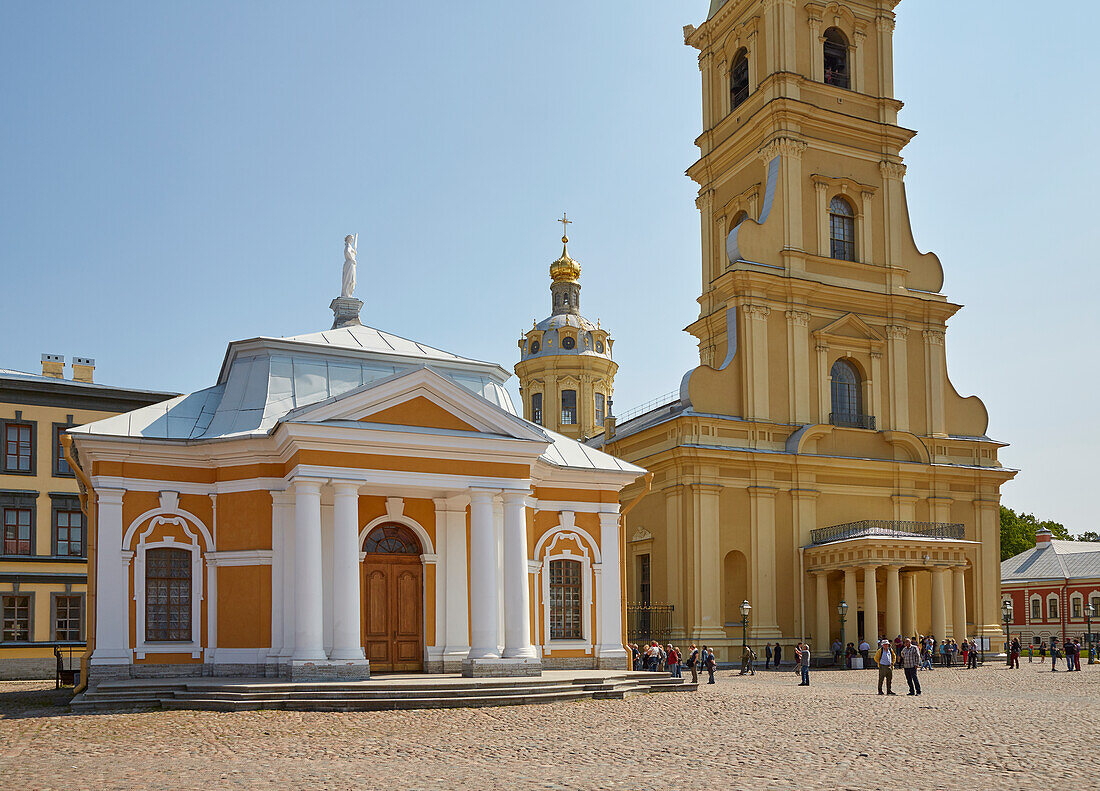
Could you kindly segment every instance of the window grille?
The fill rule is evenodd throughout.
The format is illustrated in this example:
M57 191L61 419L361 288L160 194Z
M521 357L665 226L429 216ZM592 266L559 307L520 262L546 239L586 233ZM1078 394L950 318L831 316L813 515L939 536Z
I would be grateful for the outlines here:
M854 213L850 205L843 198L835 197L830 203L829 211L831 248L830 253L832 258L842 260L855 261L855 224Z
M749 93L749 62L743 49L735 57L730 72L731 109L735 108L747 100Z
M82 608L83 598L78 595L57 595L55 599L55 619L54 640L59 641L81 641Z
M531 402L532 422L542 425L543 421L543 395L540 393L536 393L531 395Z
M192 584L191 574L192 556L191 551L176 549L151 549L146 554L146 641L190 641L192 636L191 612Z
M550 562L550 582L549 586L550 604L550 639L583 639L581 611L581 562L569 560L555 560Z
M18 424L10 423L5 426L4 459L4 467L6 472L32 472L32 427L28 424Z
M561 423L564 425L573 425L577 423L577 395L575 390L564 390L561 394Z
M31 555L31 545L32 513L31 509L10 508L4 510L4 540L3 551L5 555Z
M363 551L369 554L408 554L421 555L420 544L414 533L407 526L396 523L382 524L373 529L364 542Z
M30 642L30 623L31 611L29 595L10 595L3 597L3 609L2 640L6 642Z
M84 556L83 533L83 513L78 510L57 510L55 514L55 532L56 556Z

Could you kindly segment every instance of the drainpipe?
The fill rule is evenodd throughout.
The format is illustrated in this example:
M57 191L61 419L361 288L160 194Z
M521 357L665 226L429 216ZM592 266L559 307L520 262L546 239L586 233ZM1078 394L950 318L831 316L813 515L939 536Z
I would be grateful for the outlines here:
M85 518L86 532L87 584L86 600L87 604L86 621L86 648L80 659L81 676L80 681L74 690L74 694L78 694L88 687L88 669L90 657L94 647L96 602L96 555L97 543L96 510L95 506L96 496L90 479L75 458L72 447L72 437L66 434L60 438L64 456L77 478L80 506Z
M619 527L620 556L621 570L620 579L622 638L623 646L628 656L632 658L632 652L628 649L627 632L628 627L627 616L626 567L627 563L625 530L626 524L625 520L628 513L650 492L654 475L652 472L647 472L644 477L644 487L642 492L636 497L620 512Z

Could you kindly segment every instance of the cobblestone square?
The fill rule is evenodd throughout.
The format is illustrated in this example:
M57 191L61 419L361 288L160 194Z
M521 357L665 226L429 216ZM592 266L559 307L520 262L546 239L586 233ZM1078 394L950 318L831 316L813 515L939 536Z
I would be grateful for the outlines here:
M721 670L716 686L701 685L698 692L647 695L625 700L476 709L346 713L260 711L237 713L170 711L74 715L63 705L68 697L44 683L4 682L0 687L0 774L5 789L211 789L292 788L345 789L621 789L705 787L715 789L862 789L890 785L909 789L1087 787L1100 770L1100 666L1083 666L1083 673L1050 672L1048 665L1026 663L1016 672L992 663L976 670L938 669L920 674L925 694L908 698L902 673L895 676L897 697L877 697L873 671L815 671L810 688L799 688L793 672L759 672L752 678Z

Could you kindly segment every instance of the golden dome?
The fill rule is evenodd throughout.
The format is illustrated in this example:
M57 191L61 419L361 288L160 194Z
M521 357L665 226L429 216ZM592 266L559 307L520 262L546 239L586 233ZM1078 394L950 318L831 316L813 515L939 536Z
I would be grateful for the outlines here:
M560 282L575 282L579 281L581 270L580 264L569 256L567 250L568 236L562 236L563 250L562 256L551 264L550 269L550 274L552 279L555 283Z

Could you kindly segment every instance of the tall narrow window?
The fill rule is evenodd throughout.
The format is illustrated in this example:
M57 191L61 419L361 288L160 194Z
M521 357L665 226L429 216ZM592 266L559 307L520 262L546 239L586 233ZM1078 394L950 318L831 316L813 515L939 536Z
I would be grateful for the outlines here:
M595 393L595 422L597 426L602 426L605 419L605 398L603 393Z
M1042 619L1041 606L1041 600L1035 597L1031 602L1031 621L1039 621Z
M151 549L146 554L146 641L190 641L192 636L191 611L192 587L191 571L192 555L190 551L175 549Z
M582 589L581 580L582 562L569 560L552 560L550 564L549 602L551 639L582 639L581 596Z
M1059 618L1059 613L1058 600L1055 596L1048 599L1048 620L1055 620Z
M31 599L29 595L4 595L2 602L2 634L0 638L6 642L29 642L31 637L30 631L31 623Z
M832 412L829 422L834 425L857 427L870 427L865 424L862 403L861 383L859 374L851 364L841 358L835 362L831 369L831 382Z
M4 533L3 554L8 555L30 555L32 551L31 541L32 513L31 509L21 508L9 508L4 510Z
M72 426L68 424L53 424L54 438L54 464L53 475L59 477L72 477L73 473L71 468L64 455L64 450L61 441L64 436L67 429Z
M6 423L4 427L4 442L3 453L4 471L11 473L33 473L33 434L32 425L28 423Z
M829 207L829 212L831 247L831 257L835 259L855 261L855 223L854 212L851 206L845 199L838 196L833 198Z
M849 54L848 41L844 33L837 28L833 27L825 31L823 48L824 56L824 83L849 90L851 85L849 63Z
M561 423L564 425L572 425L577 423L577 395L575 390L563 390L561 393Z
M81 631L83 598L79 595L55 595L54 600L54 641L78 641L82 640Z
M83 556L83 513L78 510L58 510L54 512L55 523L54 527L55 535L55 554L59 556Z
M746 50L742 48L733 58L730 69L730 87L731 97L730 104L731 110L743 103L749 97L749 65Z
M543 424L543 393L535 393L531 395L531 406L532 422L541 425Z
M1074 597L1071 601L1071 617L1076 618L1082 618L1082 607L1083 599L1080 597Z
M638 556L639 599L641 604L645 605L649 605L651 601L651 571L650 554L646 553Z

